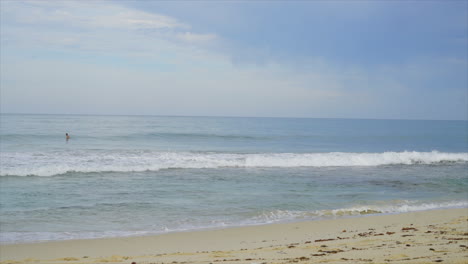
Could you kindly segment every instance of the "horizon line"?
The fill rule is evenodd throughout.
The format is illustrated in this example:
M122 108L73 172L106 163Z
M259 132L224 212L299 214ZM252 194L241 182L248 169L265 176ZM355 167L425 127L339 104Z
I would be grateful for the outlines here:
M219 115L178 115L138 114L91 114L63 113L12 113L14 112L6 113L0 112L0 115L59 115L88 116L132 116L139 117L137 116L170 117L180 117L219 118L267 118L290 119L340 119L363 120L389 120L416 121L468 121L468 119L424 119L402 118L373 118L351 117L305 117L283 116L285 117L277 116L241 116L231 115L233 116L225 115L227 116Z

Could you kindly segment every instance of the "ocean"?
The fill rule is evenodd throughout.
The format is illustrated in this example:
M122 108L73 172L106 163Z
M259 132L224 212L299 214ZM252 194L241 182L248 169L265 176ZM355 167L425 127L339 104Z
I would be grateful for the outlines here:
M0 122L0 244L157 234L193 230L346 217L355 217L371 214L384 214L445 208L468 208L468 121L380 120L280 118L201 117L132 116L42 115L2 114ZM67 142L64 133L69 133L71 137Z

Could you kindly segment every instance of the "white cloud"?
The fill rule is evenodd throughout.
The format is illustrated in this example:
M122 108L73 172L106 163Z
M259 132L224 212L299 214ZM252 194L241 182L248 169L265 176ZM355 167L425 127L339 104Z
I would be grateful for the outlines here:
M441 61L439 67L423 67L427 62L414 63L400 69L393 67L368 70L357 67L340 68L325 60L306 61L299 71L290 65L267 63L259 65L233 65L229 55L210 48L221 43L222 37L208 32L199 32L190 25L169 16L130 9L111 2L81 1L35 1L29 2L1 1L1 73L1 111L14 112L132 114L282 116L325 117L424 117L423 103L411 107L419 109L420 116L410 116L399 109L391 110L395 101L411 97L408 85L422 80L432 80L429 75L443 74L437 68L458 63L463 66L455 66L448 71L456 68L467 69L466 61ZM452 100L451 94L443 100ZM32 59L31 54L38 57Z
M90 1L35 1L29 2L9 1L2 4L1 14L4 33L13 45L35 45L40 48L58 45L51 48L70 48L70 44L74 45L74 49L84 48L88 51L94 49L101 51L101 46L114 52L119 52L121 47L120 42L130 42L128 40L145 38L143 43L138 44L133 43L137 50L139 46L148 46L148 43L157 44L159 48L164 45L173 47L180 46L180 42L190 42L194 44L205 44L217 36L211 33L199 33L191 31L191 27L169 16L134 10L120 6L112 2ZM109 40L104 42L102 36L106 36Z
M177 34L177 38L178 38L184 41L192 43L199 43L208 42L216 39L218 37L214 34L196 34L189 32L183 32L185 33L181 33Z
M150 28L154 29L173 28L189 28L188 26L171 17L167 16L129 9L112 3L107 1L10 1L3 4L4 12L10 15L10 19L14 19L17 23L34 24L53 24L62 23L79 27L115 28L146 29Z
M162 29L189 29L189 26L180 22L175 19L168 16L153 14L141 11L136 11L114 6L110 8L107 6L101 7L108 11L104 14L94 17L87 21L87 26L98 27L107 27L117 29L131 29L135 30L144 29L153 29L157 30Z

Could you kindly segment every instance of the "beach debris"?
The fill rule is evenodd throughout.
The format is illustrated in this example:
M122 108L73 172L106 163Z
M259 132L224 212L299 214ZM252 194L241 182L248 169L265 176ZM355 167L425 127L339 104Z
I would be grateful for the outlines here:
M328 251L323 250L319 250L319 252L322 252L330 254L336 254L340 252L343 252L343 250L339 249L335 249L333 250L326 250Z
M323 253L319 253L321 254L311 254L311 256L324 256L327 254Z
M435 251L435 249L433 248L429 248L430 251Z
M366 250L364 248L360 248L352 247L352 250Z
M395 234L395 232L386 232L387 235L391 235Z
M373 262L373 259L366 259L360 258L356 260L363 262L361 261L369 262Z
M315 242L319 242L332 241L336 239L319 239L314 241Z
M78 258L70 257L66 257L58 260L71 261L78 261L79 259Z
M371 235L374 233L372 232L365 232L357 234L362 237L366 237Z
M404 227L403 226L402 231L418 231L418 229L411 227Z
M310 241L306 241L305 244L310 244L312 242Z

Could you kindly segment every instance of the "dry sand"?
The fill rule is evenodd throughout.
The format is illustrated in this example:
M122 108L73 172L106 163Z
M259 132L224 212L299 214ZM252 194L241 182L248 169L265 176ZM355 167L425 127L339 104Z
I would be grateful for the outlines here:
M268 225L193 232L174 233L155 236L85 240L79 240L30 244L6 245L0 246L0 259L2 264L11 263L68 263L135 263L139 264L162 263L236 263L362 263L468 263L468 208L458 209L438 210L391 215L384 215L306 222Z

